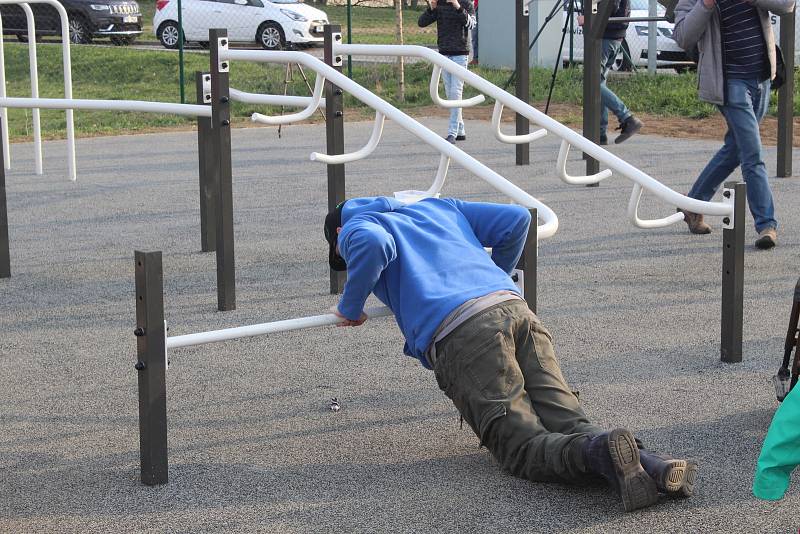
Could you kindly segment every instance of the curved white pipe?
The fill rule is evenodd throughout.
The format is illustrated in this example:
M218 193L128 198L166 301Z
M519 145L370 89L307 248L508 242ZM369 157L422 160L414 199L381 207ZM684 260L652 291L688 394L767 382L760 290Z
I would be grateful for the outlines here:
M529 143L546 136L548 132L544 129L540 129L525 135L507 135L502 133L500 128L502 112L504 107L502 103L496 100L492 116L492 125L495 137L501 142L509 144L518 144Z
M29 62L31 93L31 97L35 99L39 97L38 70L38 65L36 45L36 33L34 16L31 7L26 3L20 3L19 5L25 13L27 24ZM43 174L41 129L40 110L37 108L32 108L32 119L34 150L34 158L35 172L38 176Z
M311 97L284 95L271 95L252 93L241 91L230 87L229 93L232 100L248 104L284 106L295 107L306 107L312 104L313 100ZM319 102L319 106L324 108L326 105L326 98L321 98Z
M292 114L272 117L257 113L251 114L251 121L271 125L278 125L287 124L304 120L311 116L319 106L320 101L324 84L324 78L318 75L315 81L315 85L311 101L306 108L299 112Z
M0 124L2 124L2 145L4 160L3 162L5 170L11 170L11 161L9 141L9 133L7 108L3 107L0 110ZM0 98L6 98L6 93L5 67L4 54L4 39L0 38ZM3 36L3 30L2 17L0 14L0 36Z
M310 161L319 161L328 164L342 164L366 158L374 151L378 144L382 135L385 117L381 113L376 111L373 129L370 138L364 147L354 152L336 155L331 155L315 152L311 152L310 157Z
M0 99L0 107L19 108L63 109L70 110L78 109L89 110L105 110L131 112L164 113L196 117L211 117L211 107L206 105L190 104L164 103L130 100L103 100L75 99L25 98L8 97Z
M166 337L166 348L171 349L217 342L280 332L316 327L334 325L341 323L341 318L332 313L328 314L258 324L178 336ZM391 316L393 312L387 307L373 307L363 311L370 318Z
M444 183L449 168L450 158L442 154L440 160L436 176L434 182L428 190L424 192L424 197L433 197L440 193Z
M642 192L642 186L636 182L633 187L632 193L629 201L627 210L630 221L637 227L647 229L665 227L684 220L684 215L681 211L664 218L644 220L638 217L638 208Z
M441 99L438 93L440 77L442 69L439 65L434 65L430 84L429 88L432 101L439 106L445 108L461 108L470 107L482 103L485 99L483 94L468 99L456 100L451 100Z
M566 163L570 148L570 144L566 140L562 140L557 161L557 169L559 178L566 183L578 185L591 184L598 183L612 175L612 170L606 169L596 174L589 176L572 176L567 173L566 168Z
M399 56L421 57L455 75L488 97L497 100L546 130L569 143L603 164L614 172L640 184L665 203L693 212L716 216L732 216L732 207L722 202L705 202L680 194L603 148L589 141L579 134L467 69L460 66L436 52L425 47L412 45L359 45L334 43L334 53L338 55Z
M378 111L444 155L450 158L519 204L529 208L537 208L540 219L545 222L538 226L538 236L543 239L554 235L558 228L558 219L555 213L546 205L460 149L376 95L318 59L302 52L284 51L233 50L220 50L220 59L251 61L273 63L298 63L313 70L368 106Z

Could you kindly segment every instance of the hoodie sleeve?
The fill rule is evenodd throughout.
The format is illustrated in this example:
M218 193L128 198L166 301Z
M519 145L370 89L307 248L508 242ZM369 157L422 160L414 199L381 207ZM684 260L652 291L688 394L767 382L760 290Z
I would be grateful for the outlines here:
M456 207L465 217L482 246L492 248L492 259L497 266L507 273L511 273L519 261L524 247L531 219L530 212L522 206L501 204L468 202L452 199Z
M438 19L438 9L433 9L428 8L422 12L418 20L418 27L427 27Z
M690 50L695 47L705 32L716 8L717 7L707 8L702 0L680 0L675 8L675 23L673 33L673 37L677 44L684 50Z
M366 300L378 281L383 271L396 257L396 247L393 237L382 226L370 221L355 219L347 223L343 228L338 239L340 255L344 258L347 264L347 279L338 307L339 312L347 318L356 321L360 316Z

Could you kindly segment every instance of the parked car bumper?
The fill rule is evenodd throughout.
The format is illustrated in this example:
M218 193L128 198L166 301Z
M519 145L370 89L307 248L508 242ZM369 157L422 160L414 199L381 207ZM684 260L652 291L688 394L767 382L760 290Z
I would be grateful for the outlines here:
M323 26L329 23L327 20L312 20L314 21L296 22L289 24L283 24L287 31L285 37L287 41L295 43L322 43L324 39L323 36Z
M125 17L119 16L114 16L102 18L96 20L96 30L92 33L96 36L125 35L126 36L142 34L142 19L141 15L130 15Z

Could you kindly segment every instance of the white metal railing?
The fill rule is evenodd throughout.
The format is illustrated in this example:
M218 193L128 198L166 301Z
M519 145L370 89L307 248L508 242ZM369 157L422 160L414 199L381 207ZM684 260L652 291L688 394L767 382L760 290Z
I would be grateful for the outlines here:
M562 152L567 152L570 146L574 146L606 166L609 170L629 179L641 187L632 191L629 207L633 206L632 220L637 226L645 228L663 227L683 219L681 212L659 219L643 221L636 215L641 189L646 189L667 204L689 211L714 216L732 216L733 205L725 202L704 202L678 193L627 162L588 140L581 135L474 73L450 60L433 50L425 47L412 45L364 45L333 42L334 55L391 56L406 56L423 58L433 64L435 69L447 71L487 96L527 118L531 122L562 139ZM569 177L565 171L566 155L559 163L559 175L569 183L592 183L608 177L605 171L589 177Z
M166 113L186 116L211 117L212 110L210 106L194 104L185 104L129 100L64 99L36 98L22 98L9 97L0 99L0 106L8 108L28 108L37 107L42 109L91 110L156 113Z
M318 59L304 52L286 51L231 50L224 45L220 45L219 56L220 60L235 60L274 63L296 63L315 71L317 75L333 83L382 115L396 123L438 151L441 157L436 179L428 192L432 192L443 183L449 161L454 161L487 182L493 187L519 204L529 208L536 208L543 223L538 226L538 234L540 238L551 237L558 229L558 219L555 213L546 205L463 151L376 95Z
M319 161L328 164L342 164L362 159L368 156L374 151L378 144L382 135L385 120L385 116L379 112L376 112L373 129L370 137L364 147L351 153L336 155L331 155L314 152L311 153L310 158L313 161Z
M312 97L295 96L287 95L271 95L245 92L230 87L229 92L231 100L243 103L259 105L284 106L289 107L308 107L312 102ZM325 98L320 98L318 106L323 108L327 105Z
M286 115L274 116L268 116L258 113L253 113L251 119L255 122L271 125L283 125L304 120L311 116L320 105L325 78L321 76L316 76L315 85L312 96L307 106L302 110L296 113Z

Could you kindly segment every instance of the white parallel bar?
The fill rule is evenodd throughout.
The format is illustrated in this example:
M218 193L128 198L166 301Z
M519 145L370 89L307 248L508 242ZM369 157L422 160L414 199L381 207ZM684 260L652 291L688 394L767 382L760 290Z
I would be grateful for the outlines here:
M342 322L342 318L332 314L319 315L259 324L171 337L167 337L166 348L170 349L218 342L248 337L316 327L335 325ZM374 307L363 310L369 318L391 316L393 312L387 307Z
M506 135L501 132L501 118L504 105L500 101L496 101L493 111L492 120L492 124L495 137L501 142L509 144L517 144L530 143L547 135L547 131L543 129L540 129L525 135Z
M7 108L3 107L0 110L0 120L2 124L2 144L4 159L3 163L5 170L11 170L11 161L9 141L9 132ZM0 98L6 98L6 93L5 67L4 48L4 39L0 38ZM3 36L3 31L2 16L0 16L0 36Z
M445 155L488 183L493 187L519 204L529 208L537 208L539 216L544 223L538 227L538 236L543 239L551 236L556 233L558 226L558 218L550 208L478 161L387 102L316 58L303 52L283 51L232 50L220 51L220 56L225 59L274 63L298 63L313 70L362 102L379 112L435 149L441 154Z
M38 65L36 43L36 32L33 11L27 3L21 3L20 6L25 14L27 23L28 41L29 62L31 93L31 97L35 99L39 97L38 70ZM37 107L32 110L32 122L33 132L35 173L38 175L43 175L42 150L41 127L40 112Z
M559 178L563 181L570 184L577 185L593 184L598 183L612 175L612 171L606 169L596 174L588 176L572 176L568 174L566 168L567 158L569 153L570 147L569 143L564 139L560 146L559 152L556 165Z
M11 108L37 108L45 109L90 110L132 112L160 113L190 116L211 117L211 107L206 105L165 103L130 100L98 100L41 98L37 99L8 97L0 99L0 106Z
M661 219L650 219L652 220L640 219L638 216L638 208L642 192L642 186L635 182L628 206L628 215L630 220L634 226L645 229L665 227L684 220L684 213L678 212Z
M662 201L689 211L716 216L732 215L732 208L721 202L706 202L690 198L671 189L630 164L599 146L589 141L578 133L541 112L474 73L460 66L433 50L425 47L412 45L363 45L334 43L334 54L340 55L391 56L406 56L421 57L455 75L485 95L499 101L539 126L587 154L615 172L641 185Z
M306 107L312 103L312 97L277 95L271 95L250 93L231 88L230 93L231 99L235 101L249 104L282 106L293 107ZM319 102L319 106L324 108L326 104L325 98L321 98Z
M295 122L299 122L306 119L312 115L319 106L324 85L324 78L321 76L316 76L315 85L311 101L306 108L297 113L278 116L268 116L254 112L251 116L251 121L272 125L278 125L289 124Z
M373 129L370 137L365 146L358 150L350 153L335 155L329 155L312 151L310 155L310 161L319 161L328 164L342 164L366 158L374 151L378 144L382 135L385 117L380 112L376 112Z
M434 66L429 87L430 95L433 102L437 105L444 108L462 108L475 106L485 101L485 97L482 94L468 99L454 100L441 99L438 93L440 77L442 68L438 66Z

